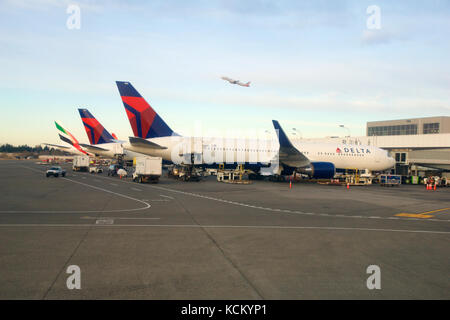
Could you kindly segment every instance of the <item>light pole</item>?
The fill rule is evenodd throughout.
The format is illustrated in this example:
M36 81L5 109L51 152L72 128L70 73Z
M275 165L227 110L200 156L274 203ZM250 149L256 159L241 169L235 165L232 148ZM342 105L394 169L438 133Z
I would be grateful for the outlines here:
M350 137L350 129L346 127L343 125L339 125L339 127L346 129L348 131L348 135L345 137Z
M345 140L345 144L346 142L347 144L347 138L350 138L350 129L346 127L343 125L339 125L339 127L346 129L348 131L348 135L344 137L346 138Z
M297 139L301 139L302 138L302 134L301 131L297 130L297 128L292 128L293 132L291 133L296 136Z

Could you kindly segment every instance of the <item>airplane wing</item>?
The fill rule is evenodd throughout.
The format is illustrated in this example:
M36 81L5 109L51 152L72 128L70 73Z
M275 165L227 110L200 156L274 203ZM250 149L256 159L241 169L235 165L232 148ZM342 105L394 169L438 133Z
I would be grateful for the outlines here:
M40 143L43 145L54 148L67 152L71 154L77 155L81 153L80 151L72 147L65 146L61 145L46 143ZM85 152L83 152L86 154L89 154Z
M108 151L110 150L106 149L100 147L87 144L78 144L82 147L93 153L100 151Z
M72 149L71 147L59 145L47 143L41 143L44 145L52 147L59 148L66 150L68 150Z
M132 146L141 147L151 149L158 149L160 150L167 149L167 147L161 146L155 143L148 141L148 140L137 137L129 137L129 141Z
M283 164L293 167L297 168L304 167L310 165L310 160L301 152L293 145L281 127L278 121L272 120L274 127L277 132L278 137L280 146L279 151L279 161Z

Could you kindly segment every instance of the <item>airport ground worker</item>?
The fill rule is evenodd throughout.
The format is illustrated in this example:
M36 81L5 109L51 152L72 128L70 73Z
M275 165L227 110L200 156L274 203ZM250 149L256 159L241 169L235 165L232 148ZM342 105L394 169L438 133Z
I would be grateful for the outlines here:
M127 171L121 168L121 169L118 170L117 173L121 178L124 177L128 176L127 175Z

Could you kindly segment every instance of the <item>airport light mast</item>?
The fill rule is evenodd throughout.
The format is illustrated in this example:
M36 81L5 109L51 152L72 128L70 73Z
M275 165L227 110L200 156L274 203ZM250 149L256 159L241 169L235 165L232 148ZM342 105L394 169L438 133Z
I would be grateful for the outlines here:
M291 133L296 136L296 139L300 139L302 138L302 134L301 131L297 130L297 128L292 128L293 132Z
M346 125L341 124L341 125L338 126L345 129L348 131L348 135L344 137L347 139L344 140L346 145L348 141L347 137L348 138L350 138L350 129L345 126ZM351 141L350 142L351 144Z
M347 130L348 130L348 135L345 137L350 137L351 136L350 131L351 130L344 125L339 125L339 127L343 128Z

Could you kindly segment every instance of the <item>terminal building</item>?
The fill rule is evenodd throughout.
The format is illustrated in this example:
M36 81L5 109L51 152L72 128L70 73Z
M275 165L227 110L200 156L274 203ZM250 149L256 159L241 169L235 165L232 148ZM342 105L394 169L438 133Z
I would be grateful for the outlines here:
M429 171L433 170L450 172L450 116L435 117L417 118L398 120L368 122L366 129L366 137L360 139L362 143L367 144L374 145L389 151L396 161L395 173L404 175L417 174L421 172Z
M358 137L348 137L344 138L332 137L326 139L347 144L358 144L373 145L388 150L392 157L396 160L395 173L402 175L423 175L435 172L450 172L450 116L440 116L436 117L414 118L408 119L380 121L375 121L367 122L366 129L366 136Z

